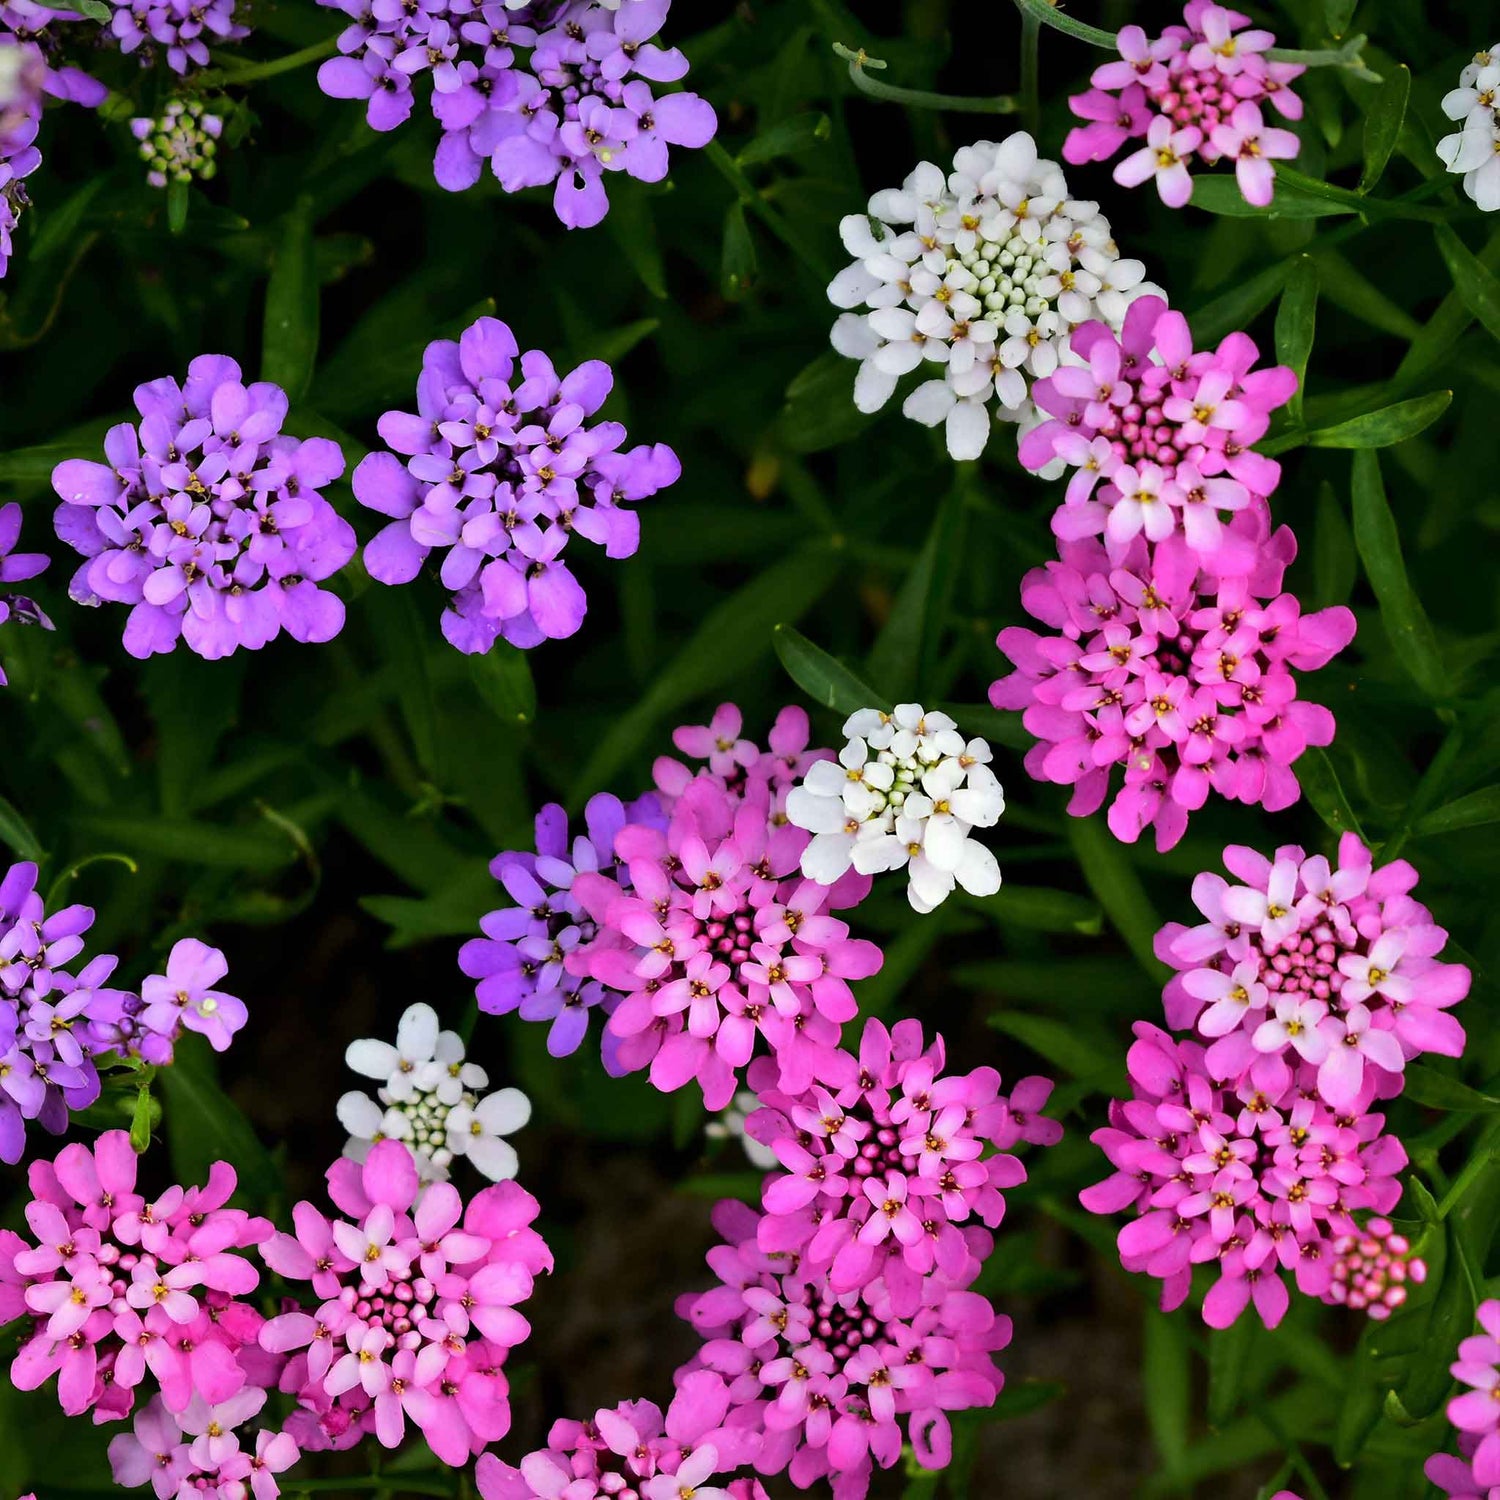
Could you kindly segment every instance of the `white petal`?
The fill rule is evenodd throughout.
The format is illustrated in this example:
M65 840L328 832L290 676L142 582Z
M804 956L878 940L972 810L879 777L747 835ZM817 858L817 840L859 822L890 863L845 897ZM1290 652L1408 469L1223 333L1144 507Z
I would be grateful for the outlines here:
M395 1048L384 1042L374 1039L361 1039L350 1043L346 1051L346 1064L352 1071L384 1083L395 1073L399 1063L399 1056Z
M820 833L811 840L801 856L801 870L804 876L822 885L832 885L846 873L850 866L850 856L856 840L844 832L829 831Z
M882 835L869 839L856 840L851 851L851 863L860 874L874 874L899 868L908 861L907 844L898 836Z
M956 399L952 390L944 380L930 380L917 387L906 399L902 407L904 415L926 426L935 426L944 421L954 406Z
M970 895L983 897L995 894L1001 887L1001 875L995 855L985 846L971 839L966 842L963 856L954 873L958 881Z
M340 1123L351 1136L368 1142L381 1132L383 1112L378 1104L367 1095L356 1092L349 1092L340 1097L336 1106L336 1115Z
M869 324L867 317L853 313L845 313L836 320L832 328L830 337L833 348L846 357L863 360L872 355L879 346L880 340Z
M517 1088L504 1088L489 1095L480 1101L475 1111L478 1120L488 1133L498 1136L508 1135L523 1127L531 1119L532 1107L529 1098Z
M881 285L879 279L869 272L862 263L857 263L846 268L837 275L827 288L828 299L836 306L846 309L856 308L874 291Z
M861 362L854 384L854 403L860 411L868 414L881 410L894 392L898 377L879 368L871 358Z
M964 856L967 839L965 826L954 817L939 814L928 820L924 846L925 856L933 867L949 875L956 871Z
M847 818L841 800L815 794L805 787L794 787L788 795L786 806L787 817L793 825L815 834L827 834L841 831Z
M950 873L939 871L924 857L920 856L910 863L909 901L917 911L930 911L943 901L954 889L954 876Z
M403 1016L398 1028L397 1047L403 1057L416 1061L425 1061L432 1058L436 1048L439 1029L439 1019L432 1007L420 1002L409 1007Z
M511 1180L516 1176L519 1164L516 1152L507 1142L491 1137L473 1137L468 1141L466 1154L477 1170L492 1181Z
M946 440L950 456L957 461L976 460L982 454L990 433L990 419L985 407L973 401L963 401L956 404L948 416L946 426Z

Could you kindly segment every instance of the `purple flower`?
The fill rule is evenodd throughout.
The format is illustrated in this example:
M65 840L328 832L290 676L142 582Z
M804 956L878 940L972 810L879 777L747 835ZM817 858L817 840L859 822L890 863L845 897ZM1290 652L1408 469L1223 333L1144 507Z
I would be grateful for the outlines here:
M22 516L19 504L12 503L0 507L0 585L23 581L38 575L49 565L46 555L14 553L13 549L19 538ZM10 597L0 596L0 625L9 622L39 625L47 629L53 628L51 622L35 602L24 596L16 595ZM0 687L7 681L4 671L0 668Z
M207 354L192 361L183 386L167 377L136 388L139 424L120 423L105 436L106 463L67 459L53 470L53 487L63 502L54 514L58 536L87 559L71 580L70 595L79 603L123 602L132 606L123 637L127 651L140 658L173 650L179 638L207 660L267 645L283 630L301 642L324 642L338 634L345 620L342 600L318 586L351 560L356 534L319 492L345 471L340 446L322 437L302 440L280 433L288 402L284 390L268 381L244 385L234 359Z
M605 7L586 0L541 0L531 4L499 0L448 14L442 6L391 0L319 0L352 17L339 42L340 56L322 63L318 84L331 97L365 99L371 128L384 131L404 123L414 104L412 80L431 72L430 108L445 132L435 155L434 176L441 186L456 192L475 185L487 163L506 192L554 184L554 211L569 228L596 225L609 210L605 176L619 171L647 182L661 181L669 169L669 146L702 147L713 137L718 123L712 107L696 94L678 91L657 99L651 84L679 82L689 69L683 53L653 41L666 19L671 0L637 0Z
M141 49L147 57L159 49L164 50L170 69L180 75L188 73L191 66L204 67L210 62L209 43L242 40L250 35L250 29L233 21L237 0L129 0L129 4L117 2L110 28L123 53L129 54Z
M357 467L352 482L359 503L393 519L364 550L370 576L388 585L410 582L434 549L444 553L438 576L452 596L441 626L448 641L464 653L484 653L501 637L523 649L577 632L587 609L586 595L562 555L576 532L617 558L631 556L639 544L639 522L629 505L676 481L681 465L664 444L623 450L626 432L619 422L591 421L610 393L614 378L607 364L593 360L560 377L544 352L520 353L510 328L487 316L467 328L459 340L429 344L417 386L417 412L388 411L379 421L379 433L392 451L372 452Z

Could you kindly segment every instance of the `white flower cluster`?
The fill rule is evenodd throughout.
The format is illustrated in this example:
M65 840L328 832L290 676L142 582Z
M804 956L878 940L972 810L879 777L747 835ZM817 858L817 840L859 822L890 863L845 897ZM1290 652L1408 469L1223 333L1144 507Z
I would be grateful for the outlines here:
M479 1172L494 1182L515 1177L519 1165L515 1150L502 1138L525 1126L532 1112L529 1098L513 1087L485 1093L489 1081L485 1070L465 1060L465 1044L455 1032L440 1030L438 1016L430 1006L420 1003L410 1006L400 1020L395 1046L373 1038L351 1042L345 1058L350 1069L379 1083L375 1098L357 1091L344 1094L337 1103L337 1118L350 1134L344 1155L363 1162L372 1144L383 1139L400 1139L411 1149L424 1182L446 1181L455 1157L467 1157Z
M1130 301L1155 287L1144 282L1144 264L1121 256L1097 204L1070 198L1064 174L1056 163L1039 158L1032 136L1020 131L999 143L983 141L957 151L951 174L926 161L918 165L901 189L878 192L869 201L868 214L847 216L840 225L845 248L857 259L829 285L829 300L848 310L835 323L831 339L838 352L861 361L854 398L861 411L876 412L890 399L899 378L926 363L943 367L941 375L914 388L902 407L906 415L929 426L945 424L948 450L955 459L977 459L989 439L993 396L999 419L1019 423L1024 433L1039 420L1029 396L1031 379L1049 376L1061 362L1073 328L1096 318L1118 332Z
M1493 48L1477 55L1460 73L1459 87L1446 95L1442 101L1443 112L1452 120L1463 122L1460 130L1438 141L1437 154L1450 172L1463 174L1463 191L1485 212L1500 210L1500 43Z
M865 875L906 867L909 871L908 898L916 912L930 912L958 886L978 897L995 894L1002 880L992 851L970 837L972 830L996 825L1005 805L1001 786L990 769L991 749L983 739L964 740L952 718L940 712L925 712L919 704L898 704L891 714L868 708L851 715L843 727L848 740L836 761L814 762L801 784L789 793L786 811L790 822L814 834L801 859L802 874L826 886L834 883L852 867Z

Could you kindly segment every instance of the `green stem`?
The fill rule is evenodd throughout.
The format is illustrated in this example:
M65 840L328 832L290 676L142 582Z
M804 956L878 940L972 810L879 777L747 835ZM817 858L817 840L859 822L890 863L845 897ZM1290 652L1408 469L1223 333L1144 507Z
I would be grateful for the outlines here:
M705 156L734 188L744 206L753 213L811 270L826 282L832 279L833 271L819 248L811 244L773 207L717 138L704 147Z
M883 70L888 66L885 61L868 55L863 49L853 50L835 41L831 49L848 63L849 78L858 90L875 99L914 107L980 113L1009 114L1017 112L1017 102L1013 96L961 96L888 84L871 76L867 70Z
M1035 135L1040 130L1039 47L1041 21L1038 16L1023 8L1020 50L1021 56L1021 93L1024 119L1028 129Z
M1308 50L1281 48L1270 48L1265 55L1271 61L1299 64L1308 67L1338 67L1348 69L1367 81L1379 82L1381 77L1365 67L1362 54L1367 38L1362 35L1355 35L1338 48Z
M337 49L337 36L333 36L280 58L239 68L232 65L200 75L199 83L223 85L240 85L260 81L289 72L331 56Z
M1057 6L1056 0L1015 0L1023 15L1075 38L1112 51L1118 51L1117 38L1115 34L1076 20L1062 12Z
M1445 1220L1469 1190L1495 1163L1495 1148L1500 1136L1500 1121L1492 1121L1481 1134L1474 1150L1458 1175L1454 1179L1438 1205L1437 1211L1439 1220Z

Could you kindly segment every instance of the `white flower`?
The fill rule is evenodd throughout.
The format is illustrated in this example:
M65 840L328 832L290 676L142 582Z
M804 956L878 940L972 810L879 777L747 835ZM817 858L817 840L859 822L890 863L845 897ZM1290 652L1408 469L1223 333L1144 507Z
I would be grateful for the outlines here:
M1441 105L1448 118L1462 122L1460 130L1440 139L1435 150L1448 171L1463 175L1463 190L1486 213L1500 208L1500 45L1490 51L1479 53L1460 73L1460 86L1445 96Z
M979 458L989 439L992 417L1029 427L1038 420L1029 382L1050 375L1066 358L1070 332L1082 322L1100 318L1117 332L1134 297L1161 290L1145 282L1142 262L1122 259L1096 203L1069 198L1066 179L1057 163L1039 158L1033 138L1020 131L999 143L982 141L958 150L949 176L933 163L921 162L900 188L875 193L864 215L849 215L841 224L841 239L854 260L828 287L829 300L845 311L832 330L834 349L861 362L854 395L860 411L875 412L890 400L900 378L924 364L941 367L905 399L903 412L923 425L942 426L954 459Z
M843 726L847 741L836 761L817 761L787 797L788 821L814 834L801 856L801 873L823 885L832 885L851 868L866 876L906 867L909 901L918 912L929 912L959 886L977 896L991 895L1000 888L1000 872L993 854L970 835L974 829L995 826L1005 808L1002 789L990 768L993 753L983 739L964 740L950 716L905 702L890 712L866 708L851 715Z
M503 1089L485 1096L489 1079L483 1068L466 1060L465 1044L455 1032L440 1030L436 1011L421 1002L408 1008L400 1020L395 1046L374 1038L352 1042L345 1053L349 1068L379 1084L374 1097L352 1090L338 1100L337 1117L349 1134L343 1155L363 1162L372 1144L383 1139L402 1140L411 1149L423 1182L447 1181L454 1157L468 1155L480 1172L496 1181L516 1175L516 1153L498 1138L519 1128L530 1115L530 1102L516 1089Z
M707 1123L703 1132L709 1140L738 1140L748 1160L759 1170L768 1171L778 1168L778 1159L771 1150L746 1132L746 1122L749 1115L761 1107L759 1099L753 1092L742 1090L735 1095L729 1107L725 1109L720 1117Z

